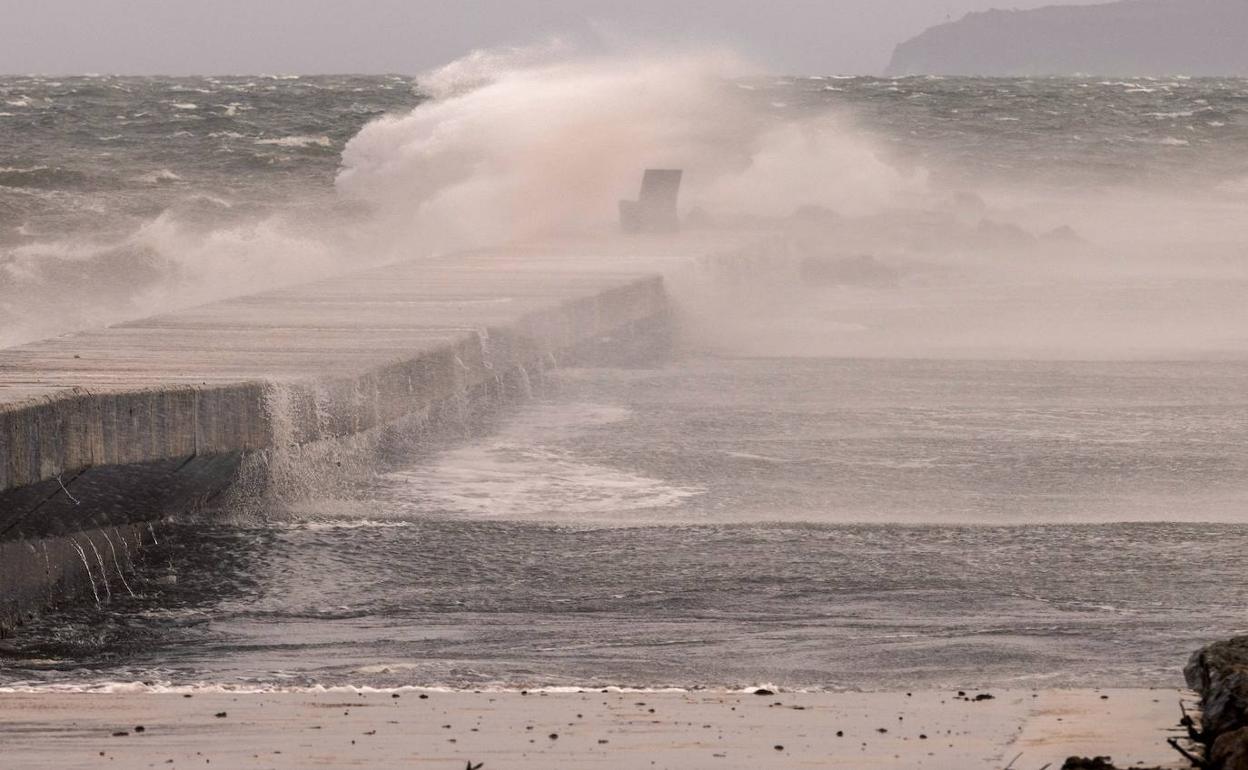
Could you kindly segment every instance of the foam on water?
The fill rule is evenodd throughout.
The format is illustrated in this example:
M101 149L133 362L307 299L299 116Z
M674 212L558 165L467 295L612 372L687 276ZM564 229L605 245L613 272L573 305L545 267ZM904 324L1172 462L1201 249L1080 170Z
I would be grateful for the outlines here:
M669 508L704 492L701 487L676 485L581 459L565 445L597 427L627 420L630 414L623 408L590 404L534 405L489 440L440 454L435 462L388 475L381 501L390 509L509 518L535 518L577 521L585 516L622 515L629 511Z

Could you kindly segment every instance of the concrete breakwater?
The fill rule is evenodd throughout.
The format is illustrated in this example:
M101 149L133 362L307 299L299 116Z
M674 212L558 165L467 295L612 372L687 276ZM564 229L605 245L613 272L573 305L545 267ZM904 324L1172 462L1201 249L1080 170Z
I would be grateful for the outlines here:
M0 351L0 628L6 633L33 611L67 596L125 590L124 576L139 551L157 535L147 523L210 505L235 482L248 457L282 448L345 438L499 393L533 370L603 346L625 347L662 338L669 313L662 277L622 261L587 261L580 252L518 252L506 254L488 252L386 266L297 287L248 296Z

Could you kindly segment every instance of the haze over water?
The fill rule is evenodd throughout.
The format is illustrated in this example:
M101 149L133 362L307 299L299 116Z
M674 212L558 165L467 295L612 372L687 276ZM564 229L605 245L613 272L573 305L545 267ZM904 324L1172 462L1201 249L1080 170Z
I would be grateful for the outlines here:
M770 227L784 234L743 275L714 265L672 282L685 329L675 358L652 368L567 370L487 432L466 431L435 451L388 462L362 483L242 522L174 524L132 586L138 596L50 615L5 649L0 684L121 682L294 686L318 684L489 686L613 685L916 688L924 686L1175 685L1182 658L1203 641L1240 631L1247 584L1230 565L1248 548L1248 399L1244 297L1248 176L1248 81L1171 79L1166 81L780 78L751 76L721 84L760 126L746 137L722 136L719 176L691 180L690 194L718 227ZM340 270L353 244L378 245L379 259L459 246L454 229L396 233L388 201L419 193L432 209L469 199L492 206L546 178L479 148L493 186L429 187L427 174L388 176L392 136L421 137L421 117L367 128L344 161L343 147L372 117L419 103L411 81L393 78L2 79L0 93L0 340L12 342L236 291L239 275L264 286ZM700 138L719 104L686 113L676 139ZM325 235L299 225L331 216ZM823 207L788 219L803 199ZM568 210L539 201L554 222ZM835 123L808 121L831 106Z

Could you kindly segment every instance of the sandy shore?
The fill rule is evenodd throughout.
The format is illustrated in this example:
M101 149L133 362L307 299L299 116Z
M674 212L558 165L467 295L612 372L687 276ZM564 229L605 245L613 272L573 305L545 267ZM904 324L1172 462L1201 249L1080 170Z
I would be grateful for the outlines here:
M158 694L0 693L0 764L7 769L202 766L233 768L398 767L462 770L469 763L484 763L483 770L574 768L949 768L1003 768L1012 760L1014 770L1056 769L1069 754L1109 754L1123 767L1138 763L1182 766L1165 742L1177 720L1180 690L993 691L991 699L958 698L955 692L774 694L583 692L579 693L451 692L398 691L243 694L208 692Z

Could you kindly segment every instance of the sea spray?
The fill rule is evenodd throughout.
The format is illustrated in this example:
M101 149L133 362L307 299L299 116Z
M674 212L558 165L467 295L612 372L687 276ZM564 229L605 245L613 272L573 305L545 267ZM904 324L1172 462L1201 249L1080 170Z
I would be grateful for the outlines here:
M863 132L852 130L843 115L825 110L782 116L735 85L734 79L751 74L751 67L730 53L709 53L558 58L472 56L418 79L434 96L404 115L388 115L369 124L345 146L337 187L344 196L367 203L396 235L446 250L576 231L613 221L618 200L635 194L642 168L661 166L687 169L686 202L728 215L785 216L801 205L819 205L856 213L871 213L924 186L921 178L908 177L889 165Z

